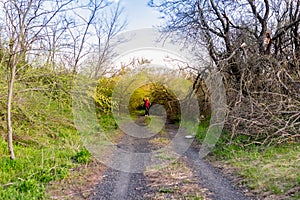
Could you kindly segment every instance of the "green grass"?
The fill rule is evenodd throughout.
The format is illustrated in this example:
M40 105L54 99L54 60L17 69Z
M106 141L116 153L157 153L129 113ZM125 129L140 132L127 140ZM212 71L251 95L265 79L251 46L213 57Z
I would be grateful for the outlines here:
M163 188L159 189L159 192L162 193L174 193L174 190L172 189L166 188Z
M101 130L105 132L109 132L113 130L116 130L118 127L112 114L101 114L103 115L98 115L99 125L100 123Z
M250 188L255 190L260 193L264 192L269 191L273 194L281 195L286 194L294 188L300 185L300 150L299 145L293 144L287 144L282 146L260 147L256 147L254 146L242 149L232 149L229 151L227 151L227 156L225 156L223 151L222 156L226 161L226 162L237 168L239 170L238 174L245 178L247 184ZM294 194L295 199L300 197L300 194L298 190L298 194Z
M70 171L82 165L87 165L92 159L90 152L83 147L83 141L75 126L72 105L71 87L74 76L70 74L62 73L57 73L46 67L36 68L28 68L28 72L20 72L19 74L21 81L16 81L14 87L14 99L12 108L13 138L16 160L11 160L7 149L6 132L6 105L7 85L6 81L0 81L0 170L0 199L8 200L13 199L21 200L44 199L48 198L46 189L48 184L56 180L61 180L70 177ZM82 106L83 111L77 110L76 116L82 114L80 119L85 119L83 128L93 133L97 131L106 133L109 138L116 138L117 126L112 115L99 115L99 121L92 119L88 109L84 104L86 102L77 102L76 106ZM99 130L94 128L95 124L99 127L97 121L101 124ZM78 119L75 125L82 125ZM36 88L44 88L44 90L32 90ZM105 91L108 87L103 87ZM101 110L99 106L97 110ZM0 73L5 72L0 70Z
M195 137L199 142L203 142L204 138L205 140L206 134L206 133L208 129L210 123L210 119L208 119L210 118L206 119L200 122L199 126L198 127L197 133Z
M76 154L73 158L77 163L84 164L89 164L87 163L91 162L91 153L89 151L84 148Z
M160 153L157 155L155 157L161 160L172 161L176 160L176 158L172 155L168 155L167 153L161 152L163 153Z
M288 195L290 199L300 199L300 194L299 189L296 193L292 191L295 188L300 185L300 144L285 144L274 146L264 147L266 146L251 145L247 146L243 145L249 140L246 136L240 136L233 138L232 144L229 144L230 137L230 133L224 131L212 152L212 157L224 163L232 166L237 169L236 174L244 178L243 183L245 184L251 189L260 194L267 192L276 195ZM208 119L200 123L196 137L199 142L204 141L209 124L209 119Z
M8 155L6 142L2 139L0 139L0 161L0 199L42 199L46 198L45 187L50 181L66 178L69 174L69 170L79 164L71 157L77 156L77 149L73 149L64 144L64 140L57 140L56 145L49 145L45 147L32 146L27 146L15 145L16 160L11 160ZM68 140L78 140L74 137L72 138L68 138Z
M145 125L149 125L150 124L152 120L151 119L152 116L145 116L144 123Z
M37 94L29 101L24 96L24 103L19 106L20 110L14 110L14 147L16 158L15 160L10 160L5 139L5 130L0 130L0 199L10 200L11 199L25 200L40 199L47 199L46 185L52 181L66 178L70 173L71 169L84 163L89 162L91 156L85 152L79 135L72 122L72 113L70 107L44 97L42 94Z
M143 109L135 109L137 110L130 111L130 115L132 118L136 118L138 116L144 116L145 114L145 110Z

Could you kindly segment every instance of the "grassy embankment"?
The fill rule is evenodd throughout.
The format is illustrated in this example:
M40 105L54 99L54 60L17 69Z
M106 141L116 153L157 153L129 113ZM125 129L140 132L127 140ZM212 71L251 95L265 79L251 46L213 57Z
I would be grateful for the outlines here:
M240 183L247 186L256 194L263 196L269 196L274 195L286 199L300 199L300 143L293 143L269 146L256 145L242 146L244 137L238 137L233 140L231 144L227 145L231 134L225 132L221 136L212 153L212 159L221 161L223 167L228 166L235 175L242 177L242 181ZM201 123L198 130L196 138L201 142L204 138L206 134L206 131L209 125L209 119Z
M15 161L10 159L7 147L5 129L0 130L0 199L16 199L21 200L46 199L50 198L46 190L48 184L59 180L72 178L74 176L74 169L91 162L91 154L83 147L81 139L73 123L72 109L68 106L65 106L42 95L37 94L31 101L27 101L23 110L15 110L14 129L14 146L16 157ZM115 125L113 117L104 115L98 118L104 130L108 130L115 129ZM3 128L4 126L4 121L0 121Z
M15 145L16 160L11 160L8 155L7 144L3 137L0 138L0 199L46 199L51 198L47 194L46 188L49 183L57 184L56 189L64 190L62 187L68 188L66 185L59 185L63 179L70 179L80 176L74 173L73 169L79 168L83 165L85 165L91 161L91 155L82 145L81 141L76 129L72 125L71 120L68 124L65 120L69 119L65 117L71 117L69 111L67 111L63 114L58 112L54 118L60 119L57 123L51 122L45 126L40 126L39 129L31 129L24 125L24 130L29 130L26 132L22 132L23 142L20 137ZM109 116L105 116L98 118L104 129L111 130L115 126L112 122L113 118ZM43 128L52 127L51 135L43 133ZM75 171L75 173L81 173L81 171ZM54 109L55 105L53 107L49 109Z
M52 181L65 178L70 175L70 169L82 164L90 161L90 155L81 144L80 138L72 122L72 113L70 109L61 107L61 105L54 101L46 101L45 96L40 96L27 103L26 108L21 112L15 110L15 116L21 119L14 118L14 147L16 156L16 160L11 160L8 153L5 132L1 132L0 143L0 199L42 199L46 198L45 186ZM27 120L26 115L32 119ZM47 102L44 106L42 102Z

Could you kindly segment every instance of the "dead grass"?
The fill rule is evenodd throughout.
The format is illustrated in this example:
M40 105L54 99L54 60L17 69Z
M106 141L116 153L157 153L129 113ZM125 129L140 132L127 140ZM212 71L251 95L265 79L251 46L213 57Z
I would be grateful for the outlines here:
M75 200L90 199L93 194L94 187L101 181L103 172L106 170L106 167L98 161L92 161L90 164L73 169L70 176L68 178L58 181L51 182L46 189L48 195L50 199L71 200Z
M193 175L192 171L188 168L183 159L180 159L171 163L169 166L159 170L148 170L145 174L145 176L148 180L150 182L148 186L153 192L144 195L144 198L149 199L153 199L157 200L164 199L184 199L186 200L191 199L195 200L196 199L206 200L207 189L202 188L198 185L197 178Z
M157 147L163 147L167 145L171 142L170 139L161 137L157 138L154 138L149 141L149 143L156 146Z

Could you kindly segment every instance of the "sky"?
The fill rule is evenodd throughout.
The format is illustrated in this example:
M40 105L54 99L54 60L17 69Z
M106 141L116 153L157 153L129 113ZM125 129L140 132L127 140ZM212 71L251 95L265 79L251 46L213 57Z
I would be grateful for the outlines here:
M128 25L125 30L131 30L143 28L152 28L152 27L160 24L161 20L159 20L159 16L160 16L159 12L154 9L147 6L148 0L110 0L116 3L120 2L122 7L124 7L124 14L123 16L127 18Z
M155 28L155 26L159 26L162 22L162 20L158 18L162 15L158 11L153 8L149 7L147 4L149 0L109 0L112 2L116 3L120 2L121 6L125 9L124 10L123 16L126 17L128 24L124 31L124 32L136 30L146 28ZM166 62L166 57L172 58L184 61L187 60L180 56L179 55L178 51L173 51L171 50L180 48L176 46L171 48L166 50L162 49L148 48L140 47L133 41L128 43L128 46L132 47L133 49L129 48L128 50L133 50L133 52L124 55L120 57L115 60L116 63L128 63L134 58L145 58L151 60L151 64L154 64L167 67L169 65L177 65L177 62ZM143 33L144 29L142 34L137 40L143 40L139 43L143 45L147 43L149 48L149 40L154 40L149 32L150 35L147 35L147 31ZM134 47L138 47L135 50Z

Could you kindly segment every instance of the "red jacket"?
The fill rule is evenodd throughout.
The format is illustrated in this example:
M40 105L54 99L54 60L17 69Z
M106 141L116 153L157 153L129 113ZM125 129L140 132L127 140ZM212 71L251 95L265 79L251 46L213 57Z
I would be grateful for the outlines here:
M147 109L150 105L150 103L148 99L147 99L145 100L144 101L144 105Z

